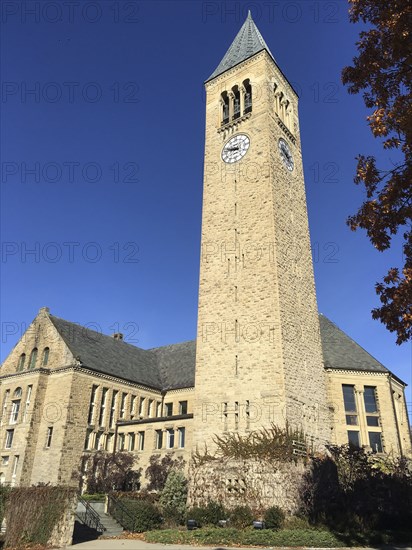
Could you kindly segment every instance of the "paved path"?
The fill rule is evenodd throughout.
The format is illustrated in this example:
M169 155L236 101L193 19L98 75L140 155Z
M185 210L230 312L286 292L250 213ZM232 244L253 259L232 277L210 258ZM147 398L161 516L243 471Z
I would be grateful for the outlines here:
M217 546L209 547L196 547L184 545L175 545L151 544L139 540L123 539L100 539L67 547L67 549L80 550L188 550L192 549L201 550L226 550L227 547L221 547ZM381 546L386 550L412 550L412 547L400 546ZM237 550L257 550L256 546L255 548L243 548ZM352 550L372 550L374 549L362 548ZM284 550L281 548L276 546L276 550ZM341 547L335 550L343 550ZM323 550L319 548L315 550ZM274 548L272 547L264 547L267 548ZM328 550L334 550L332 549L325 549Z

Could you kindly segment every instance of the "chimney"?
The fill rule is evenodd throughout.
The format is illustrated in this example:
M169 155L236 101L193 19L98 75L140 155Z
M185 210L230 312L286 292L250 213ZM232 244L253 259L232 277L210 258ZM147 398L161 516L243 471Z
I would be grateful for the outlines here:
M123 339L123 334L121 333L115 333L112 335L115 340L117 340L122 341Z

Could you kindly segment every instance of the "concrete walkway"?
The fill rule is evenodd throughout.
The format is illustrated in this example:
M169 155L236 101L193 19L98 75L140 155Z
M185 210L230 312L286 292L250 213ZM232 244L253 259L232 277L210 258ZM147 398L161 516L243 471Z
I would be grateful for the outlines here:
M67 549L80 550L187 550L191 549L202 550L226 550L228 547L219 547L215 546L211 547L198 546L196 547L184 545L175 545L151 544L139 540L123 539L100 539L67 547ZM381 546L386 550L412 550L412 548L404 546ZM257 550L257 548L246 548L242 547L240 550ZM370 548L360 548L358 549L351 549L354 550L375 550ZM317 548L316 550L334 550L332 549L321 549ZM280 547L276 547L276 550L284 550ZM272 547L259 547L262 548L274 548ZM341 547L335 550L343 550Z

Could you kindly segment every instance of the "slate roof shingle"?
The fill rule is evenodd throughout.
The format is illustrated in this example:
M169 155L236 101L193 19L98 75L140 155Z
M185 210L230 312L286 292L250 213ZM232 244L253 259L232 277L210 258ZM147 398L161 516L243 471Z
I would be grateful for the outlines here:
M92 370L110 375L161 391L195 387L195 370L196 340L145 350L81 326L50 315L49 317L75 357L79 359L83 366ZM388 373L391 372L355 342L324 315L319 315L321 337L325 368Z
M245 22L242 26L231 45L218 66L207 80L207 81L212 79L259 52L265 49L275 61L274 57L254 22L249 11L248 16Z
M325 368L374 372L389 372L389 370L385 367L345 333L326 317L320 313L319 318L324 361Z

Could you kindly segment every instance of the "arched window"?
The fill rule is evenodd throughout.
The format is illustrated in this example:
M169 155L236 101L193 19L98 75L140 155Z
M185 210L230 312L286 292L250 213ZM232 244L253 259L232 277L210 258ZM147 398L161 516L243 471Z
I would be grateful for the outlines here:
M233 114L232 119L234 120L240 117L241 116L240 99L240 91L238 86L237 85L232 88L233 98Z
M226 91L221 94L221 104L222 112L221 116L222 124L223 125L227 124L229 121L229 99L228 94Z
M250 79L245 79L247 80L243 81L243 86L245 90L244 109L244 114L248 113L252 111L252 88L250 83Z
M32 351L30 356L29 369L34 369L35 367L36 362L37 358L38 350L37 348L34 348Z
M16 389L13 394L13 398L21 398L22 394L22 389L23 388L20 387L16 388Z
M22 353L19 358L17 369L17 371L22 371L24 368L25 361L26 359L26 354L24 353Z
M49 347L45 347L43 351L43 356L42 365L45 366L47 365L49 357L49 351L50 353Z

